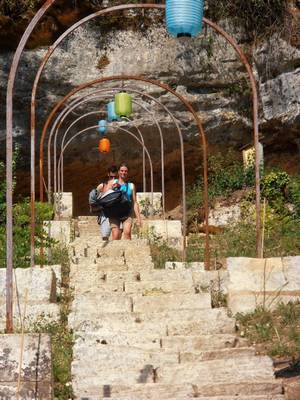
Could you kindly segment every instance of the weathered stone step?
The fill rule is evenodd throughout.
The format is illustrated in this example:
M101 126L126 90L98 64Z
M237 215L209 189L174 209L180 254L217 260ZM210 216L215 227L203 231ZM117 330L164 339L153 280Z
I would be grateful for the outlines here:
M100 310L96 308L87 316L84 308L69 316L69 325L74 329L84 332L89 332L101 333L114 332L141 333L146 332L162 336L170 335L193 335L219 333L233 333L235 330L235 324L234 320L228 317L225 309L212 309L208 315L207 310L183 310L155 313L111 313L105 314Z
M175 292L177 294L189 294L196 293L196 289L194 285L190 281L186 280L182 280L178 281L146 281L126 282L124 283L125 292L131 294L142 294L143 296L159 294L159 293L164 294L170 294Z
M266 392L273 400L281 396L283 391L282 382L277 380L266 380L268 381L250 382L241 382L233 384L217 384L199 386L194 384L187 384L177 385L179 384L166 385L157 383L137 384L129 386L127 385L110 385L98 386L96 391L89 390L77 392L77 387L74 388L78 398L88 396L89 400L101 400L108 396L112 397L123 399L127 397L133 400L152 400L163 399L168 396L175 399L179 396L187 396L187 398L194 398L198 396L234 396L238 400L242 396L258 396Z
M93 381L99 385L110 384L131 384L153 382L168 384L192 383L198 385L204 385L216 383L223 383L256 382L271 379L273 376L272 360L268 357L256 357L252 357L233 359L218 359L194 363L176 364L165 364L161 367L150 364L139 366L133 366L130 368L123 367L117 368L106 368L105 364L96 366L92 364L86 365L83 371L81 367L81 378L84 387L89 388ZM76 364L72 370L72 374L76 374Z
M236 395L228 396L195 396L200 400L285 400L285 396L283 395L279 395L275 396L266 394L266 395L243 396L234 396ZM128 397L118 396L108 397L104 397L103 400L109 400L107 399L116 400L130 400L149 399L149 397L143 397L143 394L142 396L136 397L131 397L133 396ZM191 399L191 396L174 395L177 397L169 396L169 395L166 397L160 397L161 400L186 400Z
M77 313L84 312L88 315L93 314L93 310L97 309L101 310L101 313L124 312L131 312L133 308L133 300L128 296L124 294L116 295L118 294L101 294L85 293L87 294L76 297L72 303L71 312Z
M157 382L169 384L174 382L179 383L189 382L198 384L238 382L247 381L257 381L270 379L274 376L272 360L268 357L262 356L256 356L252 357L243 357L227 359L217 359L195 363L186 363L175 367L171 366L165 366L157 370Z
M91 332L85 332L84 335L85 340L92 343L101 345L99 351L101 351L102 345L105 352L105 345L112 346L127 346L132 348L152 350L159 349L161 348L161 341L160 337L149 333L142 336L138 332L134 333L121 332L109 332L104 334L100 334ZM173 349L169 350L173 352Z
M162 270L143 271L140 272L140 279L142 282L145 281L177 281L188 280L192 282L192 272L187 270L187 271L170 270L160 269Z
M104 346L100 344L94 346L94 350L92 347L87 347L86 343L75 343L73 350L73 359L72 368L74 371L84 369L86 373L90 369L93 376L94 371L98 371L104 368L107 369L114 369L117 371L135 368L141 369L146 365L151 365L155 367L167 364L179 364L179 353L165 351L161 349L149 350L125 347L126 346ZM88 362L93 358L93 363Z
M210 294L206 293L202 293L200 294L195 294L189 295L181 294L175 295L171 294L147 296L141 297L133 297L133 311L138 312L158 312L166 310L170 310L191 309L195 310L200 309L211 309L211 298Z
M170 349L179 351L183 352L200 351L206 350L207 351L226 348L244 347L247 345L247 341L243 338L239 338L235 335L225 334L211 334L213 335L181 336L167 336L161 338L161 347L165 349Z

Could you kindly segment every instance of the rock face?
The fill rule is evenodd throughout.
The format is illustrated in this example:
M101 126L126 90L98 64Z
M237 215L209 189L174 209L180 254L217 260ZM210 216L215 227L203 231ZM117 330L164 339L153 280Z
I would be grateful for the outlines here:
M233 147L237 149L252 141L251 105L246 71L232 48L209 28L199 38L178 40L169 37L164 26L154 21L150 28L144 28L142 14L136 30L104 30L105 20L92 21L79 28L66 39L53 54L42 76L38 92L37 106L38 138L46 116L55 103L76 86L99 77L124 74L133 75L142 75L165 82L191 102L203 122L208 141L212 149ZM297 44L275 34L259 42L257 46L250 46L246 33L233 27L229 21L224 21L220 23L233 36L244 49L255 69L260 95L260 127L268 153L267 160L280 149L281 153L292 153L296 158L299 152L300 102L299 96L300 82L300 51ZM135 170L140 163L141 149L134 140L120 134L112 135L113 150L110 155L100 156L96 148L98 140L96 131L91 131L74 140L66 152L65 160L66 182L72 192L76 183L71 181L74 171L86 180L88 175L96 176L94 166L102 175L105 167L113 162L117 163L126 159ZM41 47L34 50L27 50L22 58L15 89L14 133L16 140L23 145L23 162L28 165L29 149L29 112L31 87L36 71L47 49ZM149 93L169 108L179 122L186 144L192 146L192 156L187 157L188 168L194 169L200 162L198 132L193 118L176 98L157 88L130 82L130 87ZM154 113L162 127L167 157L174 158L169 165L168 176L178 175L179 140L170 116L151 100L135 95L136 101L141 102ZM145 137L145 143L153 157L156 173L160 172L160 143L156 125L151 115L135 103L133 118ZM101 108L112 98L111 92L101 105L99 99L84 104L65 121L64 129L76 118L84 113ZM0 87L4 90L13 53L2 52L0 59L2 67L0 74ZM71 131L72 135L106 115L98 113L79 121ZM5 132L4 115L5 95L1 99L0 152L3 157ZM141 173L136 171L137 181L141 183ZM24 186L19 190L24 193L29 190ZM110 89L112 84L100 86Z

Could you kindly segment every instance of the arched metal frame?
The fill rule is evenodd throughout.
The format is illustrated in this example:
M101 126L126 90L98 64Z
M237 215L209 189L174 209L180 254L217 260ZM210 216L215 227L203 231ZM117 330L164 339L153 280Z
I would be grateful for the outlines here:
M134 138L142 147L142 149L146 154L149 162L150 168L150 180L151 184L150 188L151 194L151 204L153 207L153 180L154 182L153 175L153 166L152 159L148 150L144 143L138 137L128 130L124 128L118 126L117 130L119 130L128 134ZM96 129L98 125L94 125L96 126L90 126L78 132L73 136L69 139L62 149L58 162L58 169L63 166L61 164L64 152L70 143L78 136L90 130L95 129ZM62 169L62 173L63 175L63 171Z
M209 266L209 243L208 220L208 191L207 168L207 142L201 122L191 104L184 98L180 94L176 92L167 85L160 82L142 77L130 76L114 76L110 77L104 77L81 85L74 89L60 101L55 106L50 113L44 125L42 132L40 144L40 180L41 200L43 200L43 175L44 143L47 131L57 111L65 104L68 99L78 92L93 85L109 81L121 81L130 80L137 81L160 87L177 97L185 107L193 116L198 128L200 139L202 142L203 160L204 168L204 198L205 220L205 264ZM184 245L185 247L186 229L186 193L184 157L184 147L183 140L180 129L178 130L179 136L181 152L182 186L183 221L183 229ZM176 126L178 127L178 122L173 118Z
M113 93L119 90L119 88L113 88L111 89L99 89L74 100L74 106L72 106L73 103L68 106L68 110L63 110L56 119L50 132L49 142L48 145L48 194L51 194L51 175L49 171L51 171L51 148L50 150L51 140L55 130L54 147L54 157L56 160L56 139L58 130L69 113L75 109L75 102L76 106L82 104L83 102L78 103L82 99L89 97L93 94L104 91ZM165 193L164 160L164 147L163 136L161 128L154 114L144 105L140 103L135 100L132 101L137 104L146 111L146 112L150 114L158 130L160 138L161 148L161 168L162 172L161 181L162 188L163 210L163 215L165 215ZM135 89L125 88L131 92L136 93L142 96L146 96L155 99L151 96L149 96L142 92ZM54 164L54 191L56 191L56 164ZM41 200L43 200L43 193L40 191ZM158 100L157 103L162 105ZM43 146L43 143L41 141L41 146ZM136 127L137 131L139 129Z
M13 216L12 212L13 192L13 169L12 165L13 149L13 92L16 75L22 53L29 37L40 20L56 0L47 0L37 12L25 31L20 41L13 58L7 86L6 109L6 126L7 130L6 141L6 202L7 214L6 218L7 224L6 237L7 259L6 272L6 332L13 332L12 311L12 296L13 292L12 281L13 257ZM245 55L239 47L235 40L216 24L204 18L203 21L226 39L229 44L233 47L246 69L248 74L251 86L253 103L253 120L255 152L256 202L256 245L257 257L262 257L261 228L260 213L261 215L260 192L259 137L258 136L258 100L256 84L253 72L247 60ZM31 208L32 222L35 223L35 160L34 156L35 148L35 103L37 87L43 69L55 48L69 33L92 18L120 10L133 9L165 9L165 4L130 4L118 6L110 7L93 14L81 20L75 24L62 35L54 45L50 47L42 63L34 82L31 101L31 155L33 159L31 163L31 177L33 177L33 183L31 180ZM34 225L31 234L31 240L34 244ZM34 253L34 247L30 252ZM31 260L35 255L31 254Z
M77 122L88 116L92 115L96 115L102 112L98 110L99 111L92 111L84 114L80 116L69 125L68 129L64 132L61 143L60 148L60 152L62 155L61 159L60 168L58 168L58 191L63 193L64 189L64 179L62 171L63 171L64 163L63 151L62 150L64 146L65 140L66 137L71 128L76 125ZM146 192L147 188L146 187L146 174L145 157L146 153L144 147L145 147L144 138L142 134L140 129L133 123L133 127L136 128L136 129L143 144L142 157L142 164L143 186L143 192ZM109 127L114 126L114 122L113 121ZM134 122L133 120L127 119L130 122Z
M48 143L48 192L50 195L51 183L51 163L49 162L51 155L51 141L52 135L56 126L57 126L54 136L54 178L54 192L58 191L57 190L56 179L56 158L57 138L58 132L61 125L63 121L76 107L81 105L90 101L90 98L83 101L79 101L78 97L75 102L74 100L73 106L63 110L59 115L55 121L52 129L51 130L50 137ZM83 118L82 116L76 119L68 128L65 133L63 137L63 142L66 135L70 129L75 123ZM145 184L145 168L144 151L143 154L143 181ZM139 129L133 122L133 126L136 128L139 135L143 143L144 139ZM93 96L92 100L100 99L104 96ZM100 111L88 113L83 116L91 115L96 113L100 113ZM83 96L87 98L87 95ZM101 112L104 113L104 111Z
M164 167L164 146L163 135L158 121L155 116L146 106L139 103L135 100L132 100L137 104L144 109L147 113L151 114L157 128L160 136L161 150L161 169L162 173L161 175L162 197L163 216L165 216L165 190ZM153 101L165 110L171 118L175 125L179 135L182 136L181 130L178 123L173 114L168 108L158 100L152 96L148 94L132 88L126 86L122 88L131 93L136 93ZM48 144L48 193L50 196L51 190L51 177L50 173L51 169L50 158L51 158L50 154L51 152L50 148L51 140L55 127L57 126L55 134L55 139L63 120L60 121L60 119L63 115L64 120L67 115L62 111L55 121L51 130L50 134L50 138ZM75 110L72 105L78 102L82 99L86 98L103 91L112 92L118 91L118 88L111 88L109 89L98 89L94 91L77 98L71 103L67 106L68 110L67 113ZM41 173L40 178L40 198L43 199L43 179ZM183 146L181 146L181 159L185 158L184 157L183 152ZM56 138L55 140L54 149L54 153L56 153ZM41 147L43 147L43 143L41 140L40 149L40 153L42 152ZM40 164L44 162L40 157ZM54 186L54 191L56 191L55 184ZM56 175L54 171L54 178ZM138 129L137 125L136 127L137 131Z

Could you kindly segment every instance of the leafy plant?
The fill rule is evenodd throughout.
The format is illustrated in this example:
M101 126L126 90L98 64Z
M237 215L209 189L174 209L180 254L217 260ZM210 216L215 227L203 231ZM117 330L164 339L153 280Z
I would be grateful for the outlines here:
M236 316L239 329L241 335L247 337L252 343L260 346L260 352L264 351L268 354L274 357L289 356L293 357L298 356L300 349L300 336L299 332L300 324L300 302L290 302L287 304L280 303L275 310L271 311L260 308L256 309L254 312L246 314L238 314Z

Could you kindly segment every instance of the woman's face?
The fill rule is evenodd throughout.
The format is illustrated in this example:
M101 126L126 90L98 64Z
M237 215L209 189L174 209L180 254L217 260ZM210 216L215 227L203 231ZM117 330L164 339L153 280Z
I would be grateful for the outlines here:
M128 168L125 166L121 166L118 172L119 174L119 178L124 179L122 180L126 180L128 175Z

